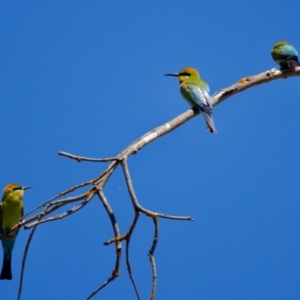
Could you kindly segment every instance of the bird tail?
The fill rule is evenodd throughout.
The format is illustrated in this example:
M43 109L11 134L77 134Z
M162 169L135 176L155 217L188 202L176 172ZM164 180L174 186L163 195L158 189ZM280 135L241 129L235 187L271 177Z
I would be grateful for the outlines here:
M207 130L215 134L216 132L217 134L217 131L215 127L213 119L211 115L211 113L203 111L202 112L203 116L206 122L206 126Z
M0 280L4 280L5 279L10 280L12 279L11 264L11 257L7 259L6 255L4 255L3 258L3 262L2 269L0 277Z
M288 59L287 62L287 67L290 68L296 67L300 66L300 64L297 58L297 57L292 58L294 59Z

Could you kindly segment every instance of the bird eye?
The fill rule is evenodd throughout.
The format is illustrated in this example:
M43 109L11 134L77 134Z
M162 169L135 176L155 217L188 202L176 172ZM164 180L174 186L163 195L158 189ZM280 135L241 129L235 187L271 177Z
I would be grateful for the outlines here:
M187 76L187 77L191 76L191 74L187 72L182 72L184 73L180 73L179 76Z
M13 191L20 190L22 190L22 187L17 187L13 188Z

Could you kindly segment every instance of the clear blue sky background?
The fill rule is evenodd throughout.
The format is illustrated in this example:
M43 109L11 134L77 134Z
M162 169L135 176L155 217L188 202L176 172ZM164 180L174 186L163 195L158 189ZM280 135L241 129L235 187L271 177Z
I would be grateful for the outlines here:
M286 39L300 50L299 19L296 15L300 7L299 0L283 1L175 1L131 1L0 1L0 31L1 146L0 151L1 187L11 182L34 186L24 197L25 211L29 211L58 193L74 185L98 176L107 165L75 162L57 155L59 150L90 157L105 157L115 155L136 138L187 110L188 106L181 98L175 78L163 77L165 73L178 71L187 65L198 68L204 80L209 83L212 93L237 82L241 78L277 67L270 57L270 50L277 40ZM196 222L161 221L159 241L155 255L158 269L157 299L299 299L300 289L299 194L300 78L295 77L255 87L231 98L215 108L214 119L219 133L214 136L205 130L202 116L196 117L173 132L149 145L129 160L134 185L141 204L151 210L177 215L191 215ZM115 258L114 245L107 247L102 244L113 235L109 220L97 198L78 213L64 220L43 225L38 228L28 256L22 299L84 299L111 274ZM142 298L148 300L151 284L151 271L147 255L153 236L152 220L142 216L132 240L131 259L134 273ZM119 169L112 177L105 190L123 233L127 230L133 214L122 173ZM21 229L14 251L13 264L13 281L0 281L1 299L16 299L23 250L29 233ZM94 299L136 299L127 274L123 257L120 277Z

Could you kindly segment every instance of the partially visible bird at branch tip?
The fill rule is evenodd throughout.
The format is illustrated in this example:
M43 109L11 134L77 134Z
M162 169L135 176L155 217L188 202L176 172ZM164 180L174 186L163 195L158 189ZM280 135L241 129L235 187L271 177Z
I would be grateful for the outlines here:
M20 220L23 216L23 203L22 198L26 189L31 188L27 186L23 187L20 184L12 183L7 185L4 189L2 200L0 204L0 234L7 234L2 238L3 256L3 261L2 270L0 275L0 279L3 280L5 279L10 280L12 279L11 265L12 257L12 253L17 235L19 230L17 229L7 233L14 224Z
M165 76L174 76L178 78L180 85L180 91L184 99L194 108L196 108L201 111L206 123L206 127L209 131L213 133L217 133L212 116L212 104L211 99L209 93L210 92L208 84L200 78L199 72L195 68L187 67L177 73L173 73L165 74Z
M300 64L298 60L298 53L296 49L288 42L283 40L276 42L271 51L271 55L274 61L278 63L280 65L281 69L282 70L295 67L300 66Z

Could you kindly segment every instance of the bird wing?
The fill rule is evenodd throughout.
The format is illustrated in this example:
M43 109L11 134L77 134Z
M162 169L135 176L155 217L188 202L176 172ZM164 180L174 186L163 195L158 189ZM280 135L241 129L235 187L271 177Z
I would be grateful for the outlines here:
M295 48L291 45L284 45L282 46L281 46L279 51L277 52L276 53L279 59L283 59L287 57L297 57L298 55L298 54Z
M212 106L211 99L209 93L209 86L207 85L205 85L201 87L191 84L186 84L187 90L188 88L189 93L192 98L193 102L195 102L195 106L201 109L205 110L209 110L209 112L211 112Z

